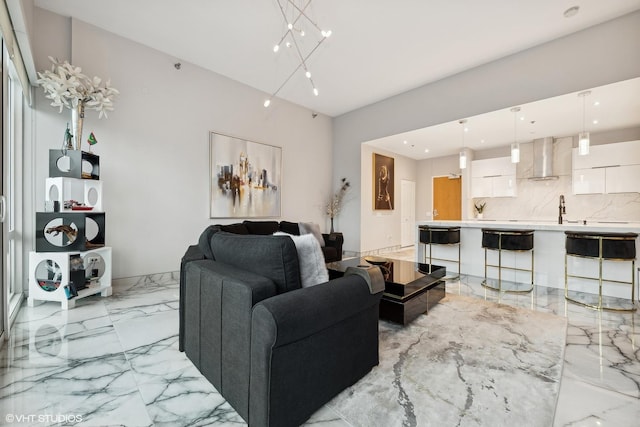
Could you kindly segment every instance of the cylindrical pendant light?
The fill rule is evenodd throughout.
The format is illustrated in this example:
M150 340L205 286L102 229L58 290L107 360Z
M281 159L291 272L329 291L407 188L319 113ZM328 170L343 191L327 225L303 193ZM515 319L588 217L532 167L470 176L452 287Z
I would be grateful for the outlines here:
M589 155L590 139L589 131L588 133L585 128L586 118L586 97L590 95L591 91L585 91L578 94L578 96L582 98L583 104L582 127L582 132L579 133L578 138L578 155Z
M460 169L466 169L467 165L467 158L465 146L465 125L467 121L468 120L464 119L459 121L462 131L462 148L459 154L459 165Z
M517 113L521 110L520 107L513 107L510 111L514 113L514 141L511 145L511 163L520 163L520 149L519 144L517 140Z

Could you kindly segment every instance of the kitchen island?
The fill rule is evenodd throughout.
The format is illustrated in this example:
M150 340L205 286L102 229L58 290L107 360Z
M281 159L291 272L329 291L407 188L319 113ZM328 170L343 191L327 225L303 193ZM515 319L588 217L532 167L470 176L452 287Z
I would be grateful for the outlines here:
M438 227L460 227L460 270L462 275L484 277L485 252L482 246L482 228L517 229L534 229L534 285L565 289L565 231L623 233L627 232L640 233L640 223L634 223L610 221L590 222L567 222L560 224L550 221L462 220L464 221L417 221L416 226L416 261L428 262L429 252L419 240L419 227L423 225ZM638 269L632 272L631 262L603 261L603 279L631 282L633 275L636 275L636 286L638 286ZM568 257L567 262L569 274L577 272L584 276L598 277L598 260L589 258ZM445 266L448 271L454 271L458 268L455 262L445 261L447 259L457 259L458 247L451 245L432 245L432 256L438 259L437 263ZM530 253L507 252L502 251L502 265L529 268L531 261ZM630 299L631 291L629 284L611 283L604 281L602 295ZM571 290L594 294L598 294L598 281L569 279L569 285ZM518 271L502 272L502 279L520 283L530 283L530 277L527 273ZM488 250L487 255L490 264L494 264L497 259L497 251ZM490 278L497 278L497 270L489 268L487 275ZM640 252L640 237L636 241L636 247Z

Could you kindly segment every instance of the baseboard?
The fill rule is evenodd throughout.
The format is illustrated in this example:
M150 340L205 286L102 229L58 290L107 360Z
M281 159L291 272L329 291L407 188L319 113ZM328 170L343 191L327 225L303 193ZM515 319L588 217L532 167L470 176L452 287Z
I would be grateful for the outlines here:
M164 284L177 283L179 280L179 271L174 271L172 272L157 273L145 275L114 279L112 281L112 286L123 287L129 287L150 284Z
M387 253L401 250L403 248L399 245L396 245L388 247L372 250L359 252L353 251L344 251L343 254L344 258L360 257L374 255L379 255Z

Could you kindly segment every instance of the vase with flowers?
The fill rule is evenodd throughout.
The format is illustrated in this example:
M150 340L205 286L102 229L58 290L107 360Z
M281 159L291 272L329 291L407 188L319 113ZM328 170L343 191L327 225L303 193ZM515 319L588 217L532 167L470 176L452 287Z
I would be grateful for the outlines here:
M60 113L66 107L72 111L72 128L74 144L74 149L80 150L84 113L85 109L92 109L98 111L100 118L107 117L107 111L113 111L113 99L120 91L110 86L110 80L103 81L98 76L91 78L82 73L82 68L71 65L67 60L63 62L49 56L49 60L53 63L51 70L46 70L38 73L39 78L36 82L44 89L45 97L52 100L51 105L59 108Z
M341 185L338 191L333 195L329 201L326 206L326 214L330 216L331 225L330 232L333 233L334 231L334 219L340 211L343 205L345 195L350 187L350 182L345 178L341 178Z

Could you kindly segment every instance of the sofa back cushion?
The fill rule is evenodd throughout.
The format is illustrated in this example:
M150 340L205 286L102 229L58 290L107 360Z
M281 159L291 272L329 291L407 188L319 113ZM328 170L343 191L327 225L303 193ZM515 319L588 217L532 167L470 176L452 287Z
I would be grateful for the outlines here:
M301 235L300 230L297 222L281 221L279 225L279 231L292 235Z
M260 235L271 235L279 229L279 225L277 221L252 221L244 220L243 223L249 231L249 234Z
M221 230L220 229L219 226L214 225L210 225L203 231L199 238L198 243L198 247L207 259L214 259L211 249L210 244L211 236Z
M219 225L220 230L231 233L244 235L251 234L245 225L246 224L240 223L236 223L232 224L224 225Z
M290 237L284 236L239 235L225 232L217 232L211 238L211 249L215 260L271 279L276 285L278 294L301 288L299 264L296 246Z

